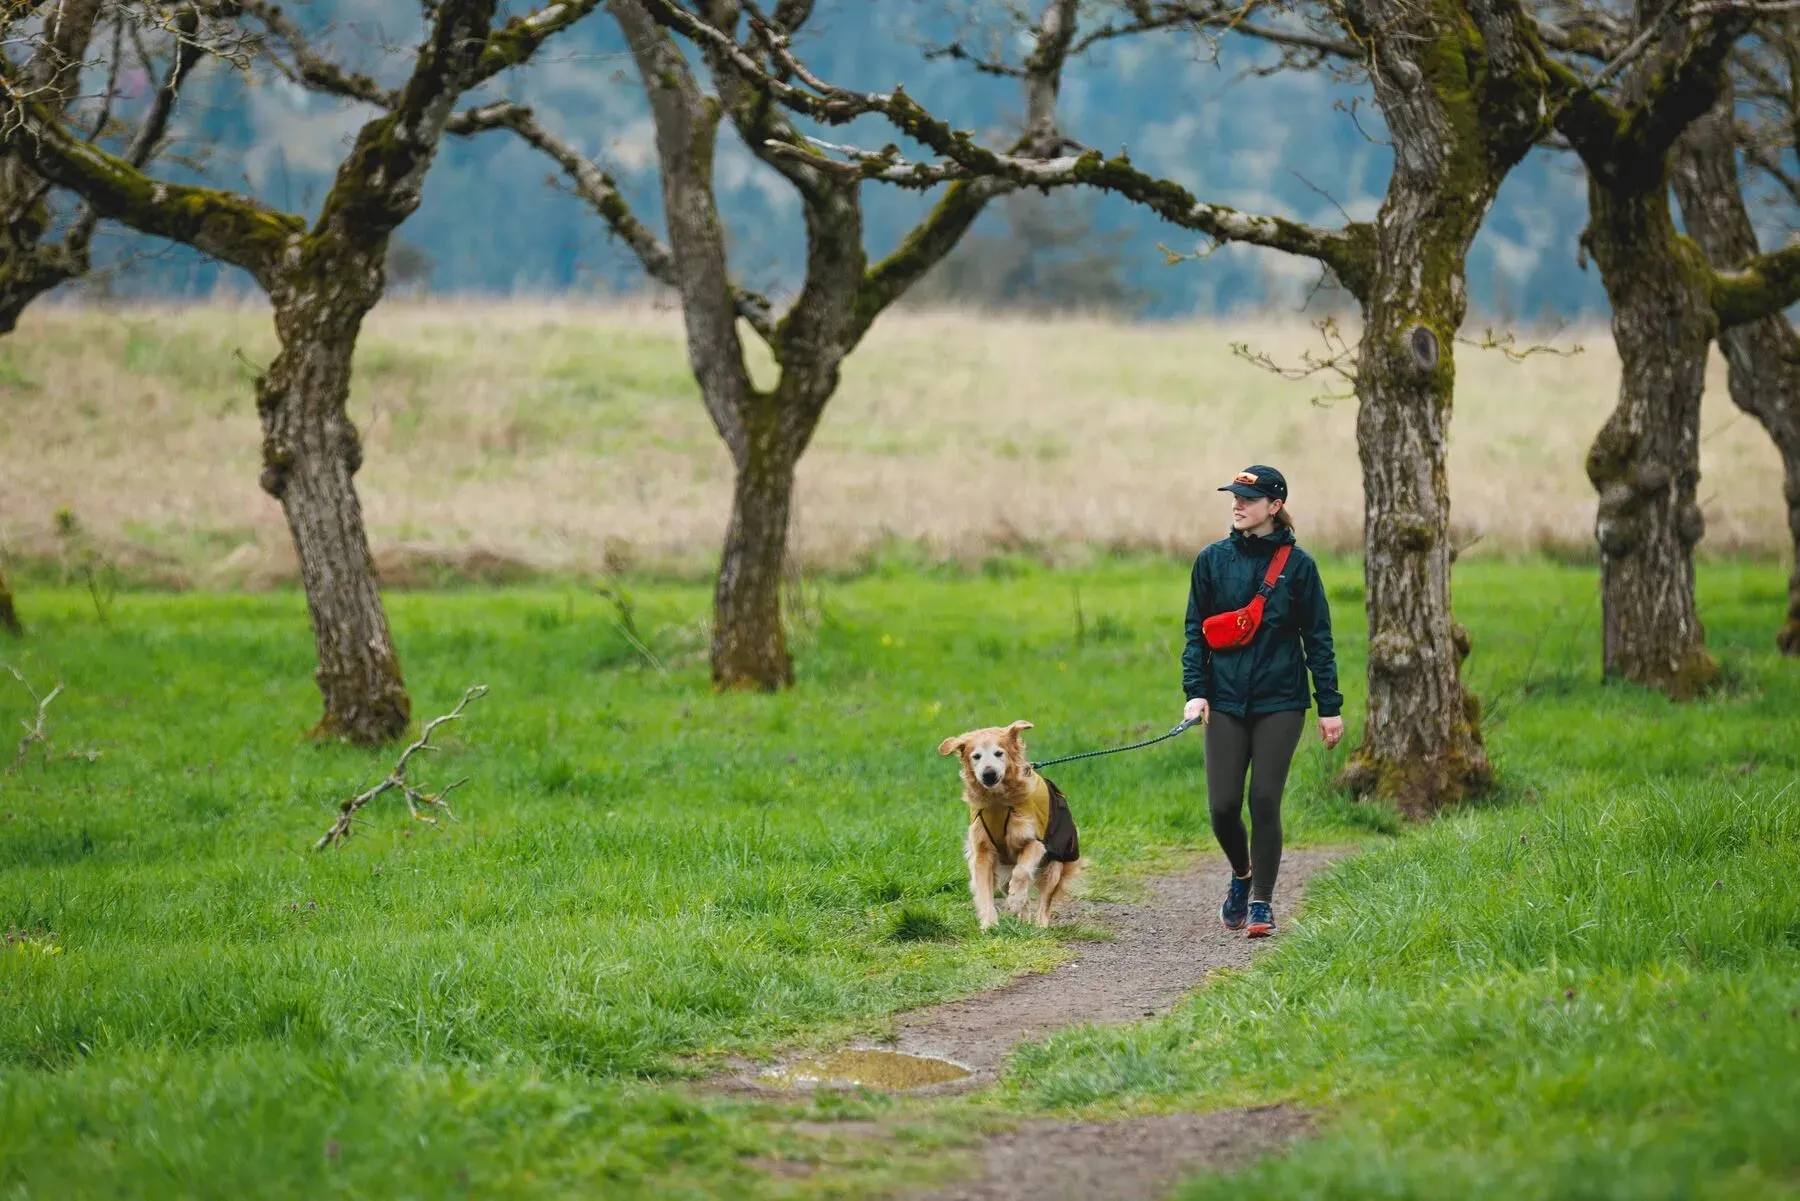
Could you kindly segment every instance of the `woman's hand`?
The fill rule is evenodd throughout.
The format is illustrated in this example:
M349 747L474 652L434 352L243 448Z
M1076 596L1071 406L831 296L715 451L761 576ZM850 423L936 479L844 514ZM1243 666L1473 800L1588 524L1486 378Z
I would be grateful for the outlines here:
M1341 739L1344 731L1344 723L1340 715L1331 717L1321 717L1318 722L1318 726L1321 738L1328 750L1334 748Z
M1210 714L1208 701L1204 698L1194 698L1187 701L1183 714L1183 720L1189 722L1198 720L1204 725L1209 723Z

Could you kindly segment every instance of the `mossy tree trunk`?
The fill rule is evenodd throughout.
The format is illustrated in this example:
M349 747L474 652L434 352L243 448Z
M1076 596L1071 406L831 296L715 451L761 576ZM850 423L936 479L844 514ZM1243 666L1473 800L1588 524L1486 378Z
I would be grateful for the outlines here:
M750 379L738 326L739 297L729 275L724 232L712 186L717 131L724 110L717 98L702 94L679 49L638 4L625 0L612 4L645 85L655 122L664 210L670 238L666 272L681 294L688 358L706 408L734 463L733 501L715 587L711 662L714 685L722 689L775 690L792 683L792 668L779 608L779 582L786 548L795 463L768 396L758 392Z
M411 708L379 590L354 479L362 459L359 435L347 412L353 354L362 320L381 294L381 261L360 250L329 263L315 253L303 257L304 267L270 291L281 350L257 383L257 405L263 428L262 489L280 502L293 539L317 650L316 680L323 699L323 714L313 734L374 745L400 736L408 728Z
M1352 789L1388 797L1403 811L1417 815L1485 788L1493 775L1481 735L1479 705L1459 676L1471 640L1452 615L1447 454L1455 375L1452 343L1466 312L1465 267L1468 249L1503 179L1542 134L1546 83L1523 12L1507 3L1421 6L1385 1L1367 5L1365 33L1381 29L1374 88L1395 148L1395 167L1377 223L1371 275L1363 297L1364 326L1358 364L1358 445L1364 479L1369 708L1363 737L1342 776Z
M791 686L794 676L781 613L781 587L787 552L797 456L778 428L752 434L745 459L736 465L732 507L713 598L715 618L711 658L713 682L722 689L772 689Z
M1604 673L1662 690L1680 700L1700 694L1716 676L1718 668L1706 650L1694 598L1694 550L1705 529L1698 503L1700 405L1709 350L1716 324L1706 291L1710 276L1692 244L1678 238L1667 201L1667 172L1615 161L1604 171L1590 167L1588 245L1600 269L1613 312L1612 328L1621 363L1620 399L1589 450L1585 467L1598 496L1596 535L1600 555Z
M677 42L640 0L610 0L649 96L655 124L669 246L665 248L634 219L609 178L521 111L495 114L493 124L508 126L557 160L590 204L633 249L648 272L681 293L690 364L711 419L732 456L735 473L733 501L715 589L711 663L714 686L722 690L774 690L792 685L794 674L780 608L796 467L838 385L841 365L884 310L951 250L988 202L1011 186L988 178L956 184L892 255L871 266L865 247L860 179L827 170L788 151L810 147L782 110L717 47L704 48L719 94L702 93ZM733 284L711 181L717 128L729 118L745 146L786 179L800 198L806 228L807 262L803 286L787 313L775 322L765 301ZM1032 146L1061 145L1054 132L1055 85L1074 29L1076 0L1050 0L1039 26L1038 47L1026 72ZM768 344L780 372L773 389L755 389L745 363L740 321ZM709 0L701 16L733 37L742 13L736 0ZM794 34L812 13L810 3L781 4L773 16L781 33Z
M1669 198L1675 142L1728 95L1726 62L1733 45L1751 27L1748 14L1730 9L1691 25L1675 24L1627 82L1625 104L1577 89L1556 120L1582 159L1589 175L1589 223L1581 239L1598 264L1613 310L1613 331L1622 366L1619 401L1588 452L1587 471L1598 494L1596 537L1601 559L1604 673L1685 699L1702 694L1717 676L1717 666L1707 650L1694 596L1694 549L1705 531L1698 501L1700 411L1710 342L1721 330L1771 316L1800 295L1800 249L1750 256L1726 272L1715 271L1699 245L1676 231ZM1731 187L1718 178L1709 187Z
M1775 313L1722 329L1718 338L1728 366L1729 391L1735 406L1757 419L1773 440L1783 463L1784 494L1792 565L1785 617L1775 641L1783 655L1800 655L1800 339L1786 315ZM1677 146L1674 183L1686 228L1716 270L1740 269L1758 258L1760 250L1744 199L1737 163L1733 120L1735 98L1728 82L1720 101L1708 115L1689 129Z
M435 26L391 112L365 124L339 170L315 226L298 249L275 264L270 293L281 350L256 386L263 431L262 488L281 502L296 548L319 656L316 677L325 707L314 734L373 745L400 737L409 725L411 707L382 602L353 479L362 462L359 436L347 412L353 354L363 321L383 295L385 255L393 232L419 206L421 189L458 96L475 80L497 0L468 0L439 7Z

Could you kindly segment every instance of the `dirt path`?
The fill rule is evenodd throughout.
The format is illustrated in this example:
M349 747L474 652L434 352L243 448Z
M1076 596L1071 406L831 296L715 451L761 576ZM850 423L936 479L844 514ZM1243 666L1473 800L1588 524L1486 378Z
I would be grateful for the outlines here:
M1016 1130L988 1139L979 1152L979 1171L970 1178L938 1190L906 1194L906 1201L1088 1201L1097 1197L1114 1201L1148 1201L1166 1196L1185 1176L1202 1170L1225 1171L1246 1167L1263 1153L1276 1151L1308 1130L1308 1118L1298 1110L1277 1106L1097 1122L1034 1120L1022 1123Z
M1246 966L1255 952L1276 940L1251 940L1223 930L1216 914L1230 877L1222 860L1189 871L1152 880L1145 902L1076 902L1056 914L1059 921L1080 920L1105 926L1114 933L1110 941L1083 943L1075 958L1046 973L1025 976L998 990L900 1015L894 1040L884 1045L905 1053L945 1058L973 1070L969 1085L989 1082L1015 1044L1038 1041L1069 1025L1129 1022L1168 1010L1216 969ZM1284 856L1274 899L1278 926L1295 912L1297 898L1307 879L1341 852L1290 849Z
M1132 902L1073 901L1056 915L1059 922L1080 921L1105 926L1114 936L1108 941L1079 943L1074 958L1046 973L1025 976L986 994L900 1014L890 1040L847 1049L836 1057L876 1086L882 1050L960 1065L968 1074L906 1089L910 1096L961 1091L992 1083L1012 1048L1079 1024L1129 1023L1165 1012L1219 969L1241 967L1280 938L1253 941L1223 930L1216 914L1229 877L1225 866L1210 855L1203 865L1150 881L1144 900ZM974 1151L974 1173L942 1190L907 1193L907 1201L1059 1201L1101 1197L1122 1201L1152 1201L1165 1196L1183 1177L1204 1169L1229 1171L1279 1149L1308 1130L1309 1115L1285 1105L1099 1122L1027 1118L1009 1132L991 1136ZM1307 880L1342 854L1342 849L1289 849L1284 857L1274 901L1279 929L1291 922ZM787 1093L794 1087L745 1064L737 1074L710 1083L734 1092ZM835 1124L838 1134L878 1140L887 1137L880 1122Z
M1229 877L1224 863L1211 855L1202 865L1148 882L1148 897L1138 902L1072 901L1057 911L1057 923L1079 921L1107 927L1111 940L1079 943L1073 958L1048 972L1023 976L994 991L897 1015L892 1038L858 1047L947 1060L968 1070L969 1075L906 1090L915 1095L972 1089L992 1082L1010 1049L1074 1025L1130 1022L1166 1011L1217 969L1245 967L1257 951L1279 941L1281 927L1292 919L1301 890L1312 874L1343 853L1335 849L1288 849L1274 898L1279 933L1271 940L1251 940L1223 930L1216 914ZM729 1091L788 1092L793 1081L764 1077L761 1069L745 1063L734 1073L709 1083Z

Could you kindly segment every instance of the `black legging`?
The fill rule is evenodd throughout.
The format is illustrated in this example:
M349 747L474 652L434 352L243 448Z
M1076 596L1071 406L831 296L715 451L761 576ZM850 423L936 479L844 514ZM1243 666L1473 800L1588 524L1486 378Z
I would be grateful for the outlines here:
M1212 831L1238 877L1253 871L1251 894L1254 900L1270 901L1279 871L1282 847L1281 800L1287 775L1305 723L1305 710L1290 710L1241 718L1213 711L1205 730L1205 767ZM1246 769L1250 770L1249 800L1254 836L1253 848L1247 838L1242 814Z

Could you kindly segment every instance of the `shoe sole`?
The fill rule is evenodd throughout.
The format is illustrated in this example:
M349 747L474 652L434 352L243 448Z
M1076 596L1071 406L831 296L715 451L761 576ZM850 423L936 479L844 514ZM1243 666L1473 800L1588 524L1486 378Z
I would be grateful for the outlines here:
M1245 924L1241 921L1235 925L1221 917L1221 923L1224 929L1228 932L1237 932L1245 929Z
M1274 931L1273 925L1266 925L1258 924L1249 926L1244 930L1247 938L1261 938L1271 936Z

